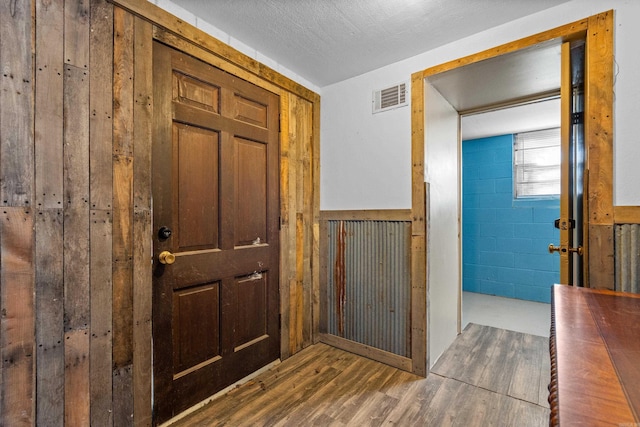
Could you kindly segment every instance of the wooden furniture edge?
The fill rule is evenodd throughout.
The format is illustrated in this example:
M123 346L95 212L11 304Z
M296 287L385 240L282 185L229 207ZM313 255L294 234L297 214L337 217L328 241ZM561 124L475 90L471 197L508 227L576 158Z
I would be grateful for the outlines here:
M602 354L607 355L604 359L606 366L602 368L618 376L617 371L609 349L596 321L592 307L587 303L586 294L595 294L617 296L628 298L640 299L640 294L625 293L604 289L581 288L566 285L554 284L552 290L551 328L549 343L551 368L548 401L550 405L549 425L556 427L561 425L562 418L560 411L563 410L565 415L569 417L569 423L574 424L580 421L575 419L576 413L566 401L568 394L570 399L573 395L570 391L575 391L575 378L571 378L571 373L576 363L589 358L582 352L575 353L571 345L576 343L575 330L585 336L585 331L590 330L595 334L581 339L591 345L598 344L603 347ZM610 385L613 389L607 398L589 393L590 401L599 399L603 402L622 401L628 399L621 382ZM626 408L617 407L615 414L621 417L619 425L634 425L632 418L636 417L630 404ZM571 323L560 326L560 322L577 319L581 319L577 326ZM563 340L558 341L558 333L561 329ZM559 394L562 389L565 400ZM591 381L588 377L584 377L584 381ZM564 352L564 356L560 356L558 352ZM595 423L599 420L590 420ZM567 355L573 355L570 359Z

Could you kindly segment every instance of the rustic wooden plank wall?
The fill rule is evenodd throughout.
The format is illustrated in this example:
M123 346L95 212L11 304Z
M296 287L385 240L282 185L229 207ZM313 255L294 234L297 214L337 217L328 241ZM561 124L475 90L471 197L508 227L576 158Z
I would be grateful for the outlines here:
M2 69L0 89L0 248L2 255L0 259L0 309L2 313L0 320L0 411L4 425L33 425L36 411L31 403L35 396L35 320L34 315L35 261L34 218L34 122L33 99L34 85L32 49L34 44L32 26L33 9L31 4L20 2L3 2L0 6L0 62Z
M151 122L152 112L152 42L160 34L177 47L281 96L282 168L283 189L281 198L283 254L281 273L288 280L281 284L283 324L283 359L312 343L318 322L313 305L319 278L314 266L318 243L318 162L319 96L213 39L149 3L99 0L32 0L0 3L0 185L0 304L3 314L0 321L0 425L152 425L151 297L152 277Z
M286 267L281 275L284 288L281 292L281 301L283 325L289 332L288 338L282 344L284 354L293 354L312 343L313 320L312 301L313 288L309 285L312 281L312 249L314 216L313 189L313 172L312 165L314 156L313 145L313 105L308 101L290 93L281 95L282 112L286 115L286 126L282 136L281 154L282 158L281 177L282 222L283 238L285 246L282 251L282 257Z

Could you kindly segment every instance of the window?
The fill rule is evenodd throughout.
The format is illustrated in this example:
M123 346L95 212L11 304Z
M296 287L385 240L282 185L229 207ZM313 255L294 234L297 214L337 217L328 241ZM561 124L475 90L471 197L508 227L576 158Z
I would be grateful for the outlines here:
M560 167L561 159L560 136L560 128L542 130L514 134L514 188L515 198L525 198L555 196L560 194Z

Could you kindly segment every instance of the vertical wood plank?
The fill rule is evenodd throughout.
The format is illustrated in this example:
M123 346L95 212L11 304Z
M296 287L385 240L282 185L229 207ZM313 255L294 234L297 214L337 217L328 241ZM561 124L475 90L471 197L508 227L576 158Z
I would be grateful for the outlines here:
M90 224L90 247L91 251L90 282L91 300L90 304L91 314L90 371L91 425L97 425L106 426L113 425L112 388L112 247L112 212L107 210L92 210Z
M112 323L112 245L113 162L112 158L113 96L113 6L105 0L92 0L90 4L90 45L89 58L90 80L90 115L89 119L90 133L89 157L90 161L90 240L91 256L90 260L91 324L90 349L90 375L91 425L113 426Z
M295 125L295 139L297 147L296 168L296 263L296 300L291 302L295 304L294 311L296 319L296 328L294 332L296 343L296 352L305 347L305 331L311 314L311 310L305 310L305 305L310 296L305 282L307 269L307 260L309 251L306 245L307 241L307 210L305 204L306 200L306 187L307 165L305 161L308 152L307 141L305 137L305 124L302 112L304 107L303 100L296 98L294 111Z
M113 86L114 105L113 128L113 292L113 407L113 417L114 425L130 425L133 421L133 379L132 374L133 352L133 161L133 114L134 97L133 86L134 64L133 54L134 48L134 17L117 6L114 10L114 63Z
M0 306L2 314L0 322L0 353L2 362L0 374L0 412L3 424L9 426L29 426L34 424L35 393L34 348L35 327L34 322L34 225L33 214L29 208L5 207L0 210L0 251L2 258L0 265Z
M32 2L0 2L0 62L3 68L0 77L0 158L0 206L29 206L33 203L34 173L34 155L33 132L34 113L33 108L33 81L32 54L33 47L32 16Z
M135 60L134 83L135 102L134 107L134 157L133 168L134 212L133 235L134 240L133 267L133 375L134 422L139 426L150 426L152 422L151 381L152 364L151 351L152 279L151 275L152 265L151 190L151 172L152 116L152 50L152 25L137 17L134 24L135 30L134 56Z
M65 64L74 66L83 69L88 69L89 65L89 31L90 11L89 0L64 0L64 21L65 25L64 32L64 48Z
M321 255L320 246L321 231L320 226L320 102L319 97L312 102L310 113L312 117L311 128L312 158L311 163L312 172L311 181L313 194L312 199L313 230L312 247L312 258L311 262L312 274L313 303L312 306L313 314L312 335L314 344L319 343L319 337L321 321L321 301L320 288L321 284L320 273L322 270L320 259Z
M35 32L36 65L34 140L35 144L35 199L37 210L35 227L36 237L35 294L36 304L36 372L40 373L36 378L36 425L63 425L65 418L65 401L62 397L65 391L64 294L64 235L63 231L64 215L64 161L63 157L64 119L64 84L65 74L63 54L64 38L64 11L62 2L39 1L35 2L36 25Z
M291 271L293 267L290 262L291 244L291 239L289 231L290 215L290 201L289 197L290 189L289 181L290 171L290 137L289 128L290 112L289 101L290 95L283 91L280 95L280 127L281 131L280 138L280 205L281 215L280 224L281 228L280 237L280 304L281 326L281 359L286 359L291 355L289 330L290 326L290 296L289 285L291 277Z
M65 410L65 425L72 426L80 426L89 425L90 421L89 382L89 337L87 329L73 329L66 332L64 341L65 349L65 390L64 394Z
M296 216L296 265L295 296L290 302L292 305L292 315L295 319L295 327L292 332L295 343L295 352L301 350L304 346L305 313L304 312L305 299L304 278L304 256L305 252L304 239L305 235L303 213L297 211Z
M298 129L300 140L302 144L302 183L303 195L302 200L303 224L303 245L304 249L303 256L303 300L301 309L304 317L302 328L302 348L306 347L312 343L314 304L313 300L312 265L314 207L313 202L313 171L312 167L313 157L313 144L312 131L313 121L311 104L307 101L299 98L297 117L300 122Z
M63 77L64 71L63 48L64 12L62 2L53 2L38 0L36 4L36 79L35 102L35 149L36 195L35 199L38 208L57 209L62 208L63 192Z
M585 215L588 219L588 247L586 252L587 270L585 287L609 287L614 283L613 216L613 90L613 10L589 18L586 40L586 72L588 77L585 84L586 100L585 127L585 138L587 142L588 182L586 186L588 207Z
M151 325L151 285L152 243L150 237L152 233L151 226L151 210L146 210L135 211L134 224L134 279L133 310L134 314L133 339L133 409L135 425L140 426L150 426L152 422L152 390Z
M612 131L613 127L613 56L614 52L613 39L613 10L589 18L587 35L586 70L589 76L586 82L587 112L585 119L585 140L588 144L589 194L589 224L613 224L613 135Z
M588 231L589 241L589 252L590 256L589 265L589 287L597 289L608 289L613 290L615 285L612 268L614 267L614 229L613 225L589 225Z
M114 406L113 420L114 426L129 426L134 424L133 411L132 380L132 365L130 364L124 367L114 369L113 374L113 384Z
M90 67L90 186L91 209L111 210L113 196L112 191L113 173L112 169L113 101L113 5L105 0L95 0L91 2L90 41L91 46L89 59Z
M133 161L131 157L114 156L114 200L113 223L113 355L115 367L122 367L132 363L132 311L133 307L132 284L132 255L133 251L132 244L132 229L133 213L131 209L133 173Z
M134 17L127 12L117 7L114 10L114 62L113 69L114 123L113 155L132 156L133 152L133 106L134 102L133 87L134 63L133 55L134 31Z
M63 256L63 209L46 209L38 212L35 225L36 241L36 256L35 272L36 288L35 292L36 304L36 352L37 372L46 374L36 375L36 389L38 393L36 404L36 425L64 425L64 399L59 398L64 395L64 319L64 303Z
M64 188L65 200L64 223L64 264L65 346L65 423L69 425L86 425L90 423L89 414L90 401L89 384L89 324L90 320L89 287L89 105L89 79L87 69L66 65L64 76Z
M288 254L291 271L289 279L289 350L290 354L294 354L299 350L297 334L299 327L299 321L297 308L298 294L298 256L300 243L298 237L297 215L299 202L298 199L299 192L298 185L298 173L299 165L297 160L299 155L299 142L297 136L297 122L296 118L297 108L297 97L291 95L289 98L289 127L287 130L289 134L289 175L288 179L289 189L288 195L289 199L289 215L288 232L291 245Z
M418 375L426 376L428 367L427 334L427 283L426 222L427 215L426 196L424 177L424 158L425 154L424 145L425 130L424 103L424 78L421 72L412 74L411 98L412 114L412 206L411 210L412 220L411 255L411 282L412 286L411 297L411 356L413 364L413 372Z

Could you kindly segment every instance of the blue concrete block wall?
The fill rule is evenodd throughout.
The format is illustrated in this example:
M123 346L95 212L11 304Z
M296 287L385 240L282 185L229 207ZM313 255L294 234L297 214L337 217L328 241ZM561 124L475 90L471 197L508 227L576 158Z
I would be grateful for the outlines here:
M513 135L500 136L463 141L462 145L463 285L465 291L475 292L541 302L550 302L550 289L553 283L559 283L559 256L549 254L547 250L549 243L559 244L559 231L553 227L553 221L559 217L559 198L515 200L513 193L512 160Z

